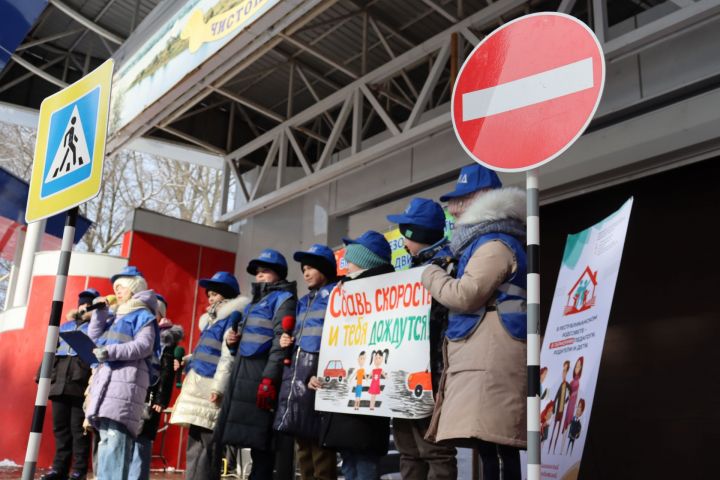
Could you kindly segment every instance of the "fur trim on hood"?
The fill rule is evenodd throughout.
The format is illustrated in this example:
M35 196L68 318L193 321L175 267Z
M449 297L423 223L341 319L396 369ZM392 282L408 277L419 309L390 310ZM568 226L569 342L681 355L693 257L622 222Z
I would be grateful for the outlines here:
M237 311L242 313L247 305L251 303L251 299L244 296L239 296L223 303L218 309L216 319L223 319L228 317L232 312ZM198 324L200 331L204 330L206 326L214 322L210 317L208 313L204 313L200 318Z
M504 219L515 219L524 223L526 220L526 192L518 188L510 188L493 189L477 197L458 220L457 223L461 225L470 225L488 221L494 221Z

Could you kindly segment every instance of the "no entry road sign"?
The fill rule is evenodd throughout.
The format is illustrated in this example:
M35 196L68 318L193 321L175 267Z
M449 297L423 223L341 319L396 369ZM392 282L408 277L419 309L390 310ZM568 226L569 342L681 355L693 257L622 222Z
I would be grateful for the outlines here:
M583 132L595 113L604 87L605 71L604 57L599 43L593 32L580 20L564 14L547 12L524 16L507 23L490 34L474 49L461 68L452 96L452 117L455 133L466 152L477 161L492 169L502 171L523 171L537 167L555 158L568 148Z

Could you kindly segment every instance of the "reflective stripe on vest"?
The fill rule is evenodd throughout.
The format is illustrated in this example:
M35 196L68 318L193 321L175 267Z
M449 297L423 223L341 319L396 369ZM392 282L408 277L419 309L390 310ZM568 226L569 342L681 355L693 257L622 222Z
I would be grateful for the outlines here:
M285 301L294 295L286 291L273 291L255 303L247 306L245 310L245 320L239 348L240 356L249 357L266 353L270 350L274 336L274 325L273 320L278 307Z
M79 330L88 335L88 330L89 322L85 322L78 327L76 321L72 320L67 322L60 326L59 332L67 332ZM58 337L58 345L55 356L75 356L78 354L71 347L62 337Z
M294 334L297 344L303 350L309 352L319 352L325 315L327 307L329 296L336 284L332 283L323 287L313 294L309 294L305 296L298 301L297 314L297 322Z
M119 318L116 318L112 325L98 340L97 345L104 346L126 343L132 341L139 332L148 325L152 325L155 333L154 339L153 352L150 356L145 359L150 375L150 382L152 385L156 381L159 369L159 360L161 351L158 325L155 319L155 315L147 309L143 308L126 314ZM111 361L106 363L112 368L122 367L127 362L121 361Z
M527 331L526 308L526 276L527 272L526 255L524 245L514 237L500 233L491 233L479 237L463 252L458 263L457 278L461 278L469 260L479 247L491 241L500 241L512 251L517 262L516 272L495 291L496 307L501 323L507 332L514 338L520 340L525 340ZM487 308L483 307L477 311L470 313L461 313L450 311L446 336L450 341L461 340L468 337L477 327L484 317Z
M209 378L214 376L221 356L222 344L226 331L232 326L234 315L239 315L239 312L234 312L226 318L217 320L202 331L200 338L193 352L188 368L193 370L200 375L204 377Z

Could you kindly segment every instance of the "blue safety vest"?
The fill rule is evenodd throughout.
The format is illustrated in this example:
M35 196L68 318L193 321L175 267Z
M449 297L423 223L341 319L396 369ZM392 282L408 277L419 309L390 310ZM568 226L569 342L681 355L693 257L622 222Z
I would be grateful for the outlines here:
M287 291L272 291L260 299L258 302L248 305L245 310L245 321L239 348L240 355L244 357L249 357L266 353L270 350L274 336L274 328L273 319L277 310L283 302L293 297L293 294Z
M80 330L87 335L88 331L89 322L85 322L78 326L77 322L74 319L61 325L58 332L68 332ZM55 355L58 356L77 356L77 354L65 340L61 337L59 337L57 349Z
M236 318L240 316L240 312L234 311L226 318L217 320L211 325L205 327L201 334L197 345L194 350L188 366L188 370L194 370L201 376L210 378L214 376L221 356L222 344L225 334L229 328L231 328Z
M148 324L152 324L155 334L154 339L153 354L146 361L150 375L150 383L154 384L157 379L159 370L159 362L161 350L159 329L154 315L149 309L141 308L126 314L115 320L108 330L97 341L97 346L104 346L127 343L134 340L135 336ZM117 368L122 366L126 362L120 361L109 361L107 363L110 368Z
M517 261L517 270L506 282L499 286L495 294L496 306L502 325L511 336L519 340L526 340L527 329L526 312L526 277L527 271L526 254L524 245L514 237L503 233L490 233L479 237L463 252L458 263L457 278L461 278L468 261L479 247L491 241L500 241L512 251ZM448 328L446 332L447 338L452 341L467 338L477 327L484 317L488 306L484 306L477 311L470 313L459 313L450 311Z
M336 283L332 283L308 294L301 298L298 302L296 317L297 321L293 335L297 344L303 351L316 353L319 352L325 315L329 297Z

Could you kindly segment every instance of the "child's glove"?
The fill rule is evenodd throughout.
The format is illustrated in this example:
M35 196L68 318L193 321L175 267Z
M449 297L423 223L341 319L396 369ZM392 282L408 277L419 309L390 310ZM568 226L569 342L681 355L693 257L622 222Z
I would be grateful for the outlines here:
M257 407L264 410L272 410L273 407L277 398L277 391L271 379L267 378L263 378L259 386L257 396Z
M104 362L108 360L109 355L105 347L100 347L93 349L93 353L99 362Z

